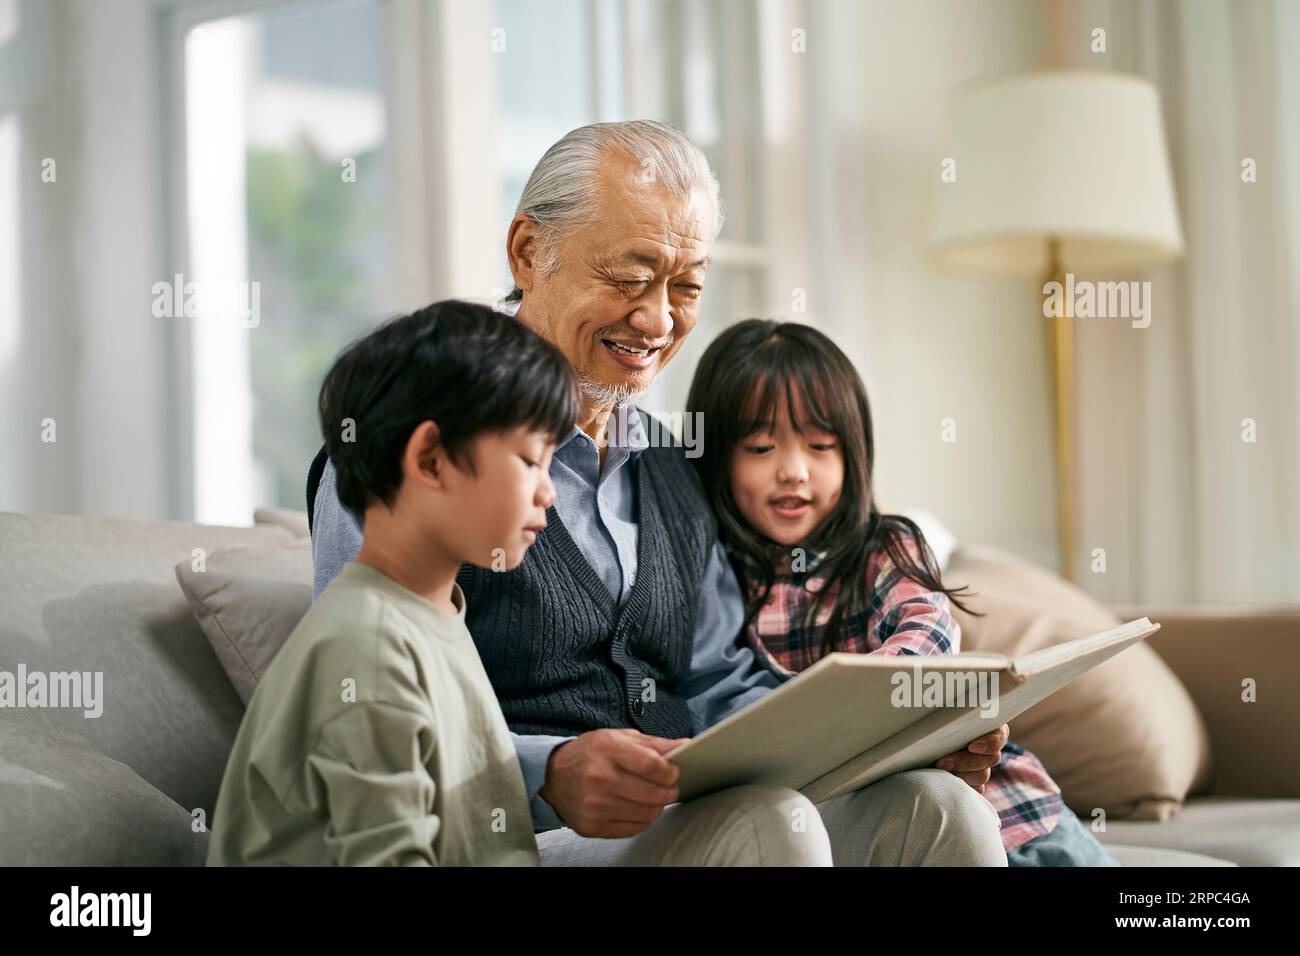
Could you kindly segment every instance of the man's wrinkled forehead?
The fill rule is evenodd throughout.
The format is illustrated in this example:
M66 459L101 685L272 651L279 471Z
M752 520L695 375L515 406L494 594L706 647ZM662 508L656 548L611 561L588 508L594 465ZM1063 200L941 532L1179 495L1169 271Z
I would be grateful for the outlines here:
M602 257L609 266L637 265L646 267L656 271L661 271L671 264L668 260L668 251L657 243L647 242L636 244L632 247L623 249L611 249ZM707 271L712 257L706 251L702 253L695 249L696 254L687 258L676 266L681 270L688 271L697 269Z

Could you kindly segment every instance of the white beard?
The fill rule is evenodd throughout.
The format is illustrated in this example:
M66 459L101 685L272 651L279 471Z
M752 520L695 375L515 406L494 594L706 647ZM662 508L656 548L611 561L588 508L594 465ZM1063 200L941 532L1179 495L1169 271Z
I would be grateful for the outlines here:
M625 404L637 405L650 392L649 388L638 389L628 385L607 385L591 379L584 373L579 373L578 380L583 393L599 405L609 407Z

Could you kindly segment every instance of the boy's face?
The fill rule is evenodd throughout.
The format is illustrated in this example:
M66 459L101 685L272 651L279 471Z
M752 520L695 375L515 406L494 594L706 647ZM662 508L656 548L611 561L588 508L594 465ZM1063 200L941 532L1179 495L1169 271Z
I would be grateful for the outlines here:
M811 534L832 511L839 499L844 477L843 454L837 436L821 431L805 420L801 434L792 428L784 401L778 408L774 431L762 430L739 441L731 456L730 489L741 515L752 528L776 543L793 546L809 541ZM796 396L796 414L802 418L802 404Z
M477 438L472 449L476 475L451 467L446 474L447 507L439 521L467 562L495 570L511 570L521 563L526 552L546 523L546 510L554 502L555 492L548 473L555 446L548 436L520 427L502 433L485 433Z

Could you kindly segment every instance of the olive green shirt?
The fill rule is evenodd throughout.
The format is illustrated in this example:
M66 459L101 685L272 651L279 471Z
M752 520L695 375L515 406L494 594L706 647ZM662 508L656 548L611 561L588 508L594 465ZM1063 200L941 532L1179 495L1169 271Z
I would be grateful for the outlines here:
M465 622L465 599L459 585L452 585L457 614L436 606L370 566L348 563L301 620L271 664L252 697L230 756L214 813L208 865L538 865L538 856L525 786L510 733Z

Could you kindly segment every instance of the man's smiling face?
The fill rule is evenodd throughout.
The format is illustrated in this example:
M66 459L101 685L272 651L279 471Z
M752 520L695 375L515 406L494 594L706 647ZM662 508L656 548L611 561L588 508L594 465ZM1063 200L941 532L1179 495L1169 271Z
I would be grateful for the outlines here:
M641 166L630 156L615 153L606 159L599 174L594 220L563 237L556 247L557 266L547 275L516 266L515 282L525 291L519 317L562 350L572 365L589 398L624 401L647 390L696 324L714 233L714 212L706 191L697 188L688 198L674 196L665 186L644 176ZM536 224L526 220L517 227L536 237ZM512 252L520 246L520 238L512 232Z

